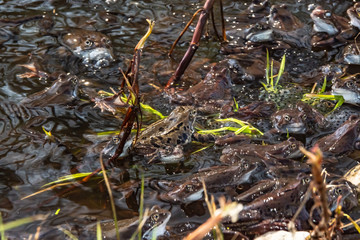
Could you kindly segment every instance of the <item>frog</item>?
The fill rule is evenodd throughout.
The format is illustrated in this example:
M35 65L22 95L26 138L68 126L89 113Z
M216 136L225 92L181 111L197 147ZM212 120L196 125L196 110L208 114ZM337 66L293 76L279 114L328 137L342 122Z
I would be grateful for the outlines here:
M220 158L220 162L227 164L235 164L238 162L248 158L259 158L265 160L274 159L281 159L288 158L286 159L302 157L299 148L303 146L301 142L292 137L288 139L280 143L271 145L261 145L252 143L248 144L240 144L242 145L233 144L226 147L222 150L222 154Z
M313 47L325 47L330 46L333 48L335 48L346 44L349 39L353 39L356 35L356 33L349 23L349 20L343 17L337 15L329 11L324 9L320 6L317 6L310 15L314 23L313 29L315 34L312 38L311 42Z
M358 105L360 104L360 88L358 83L359 79L359 74L353 74L355 75L344 76L346 77L337 78L333 79L332 83L332 87L331 94L334 95L340 95L344 98L344 102L347 103L351 104Z
M312 210L313 203L309 202L310 200L305 197L312 180L309 174L300 173L294 178L282 178L271 180L267 183L263 181L249 189L249 193L240 194L238 199L243 203L243 210L239 212L239 217L237 223L230 223L228 218L224 220L224 225L230 229L240 231L249 234L257 234L261 231L268 231L272 229L282 229L287 230L287 224L280 224L292 219L295 213L300 210L300 212L295 222L296 228L307 230L311 228L307 221L320 221L318 209ZM340 203L344 211L349 211L358 205L357 194L352 184L342 178L337 178L327 182L326 192L329 209L333 212ZM305 203L304 208L298 209L304 200L310 204ZM247 224L251 220L251 227ZM340 194L343 197L339 200Z
M184 159L183 146L191 142L192 136L194 130L193 126L196 116L196 112L194 108L190 106L178 106L172 111L168 117L157 121L148 126L146 129L141 132L133 145L133 152L139 155L142 155L149 159L149 163L153 163L155 160L159 160L164 163L175 163Z
M307 26L303 23L294 15L289 11L287 5L282 4L280 5L272 5L270 10L269 21L270 27L274 30L275 38L280 41L289 44L290 46L301 47L306 47L310 46L310 38L308 38L308 31Z
M114 61L114 56L111 42L110 38L106 35L100 32L81 29L73 28L68 31L59 35L58 38L60 44L65 47L70 51L77 57L81 59L85 66L92 66L95 68L99 68L109 66L110 63Z
M245 11L240 13L238 17L235 19L241 23L255 23L260 21L265 17L269 10L270 6L270 2L267 0L253 0L251 4L249 6Z
M347 14L350 19L350 24L354 27L355 27L360 30L360 3L356 3L351 7L346 10Z
M358 202L356 186L353 185L352 182L348 181L344 176L344 178L340 177L342 178L335 179L331 181L327 184L327 189L328 197L329 209L333 212L335 211L338 205L341 205L343 210L348 211L352 209L353 208L358 206ZM339 196L343 196L342 197L338 203L338 200Z
M318 145L325 155L330 156L342 156L346 155L355 150L360 149L360 118L355 115L351 115L349 119L340 126L336 131L329 135L323 137L316 141L314 145Z
M352 183L355 187L357 192L359 192L360 190L360 176L359 178L360 170L360 164L357 164L344 174L344 179Z
M222 190L226 187L235 186L256 181L255 177L256 173L261 173L264 169L264 165L259 162L255 162L247 163L245 160L235 165L225 166L227 165L208 167L210 168L201 169L196 173L181 180L175 182L171 182L166 188L166 192L158 195L160 200L174 204L180 204L193 202L203 198L203 189L202 178L208 191L211 192Z
M350 43L343 48L342 53L338 59L339 62L341 63L355 65L360 65L360 56L359 49L360 45L356 43Z
M326 123L325 117L319 112L313 108L309 105L301 101L299 101L294 108L283 109L276 112L270 117L272 121L274 129L267 133L268 134L272 133L291 134L303 134L310 133L316 127L324 127Z
M274 102L270 101L255 101L251 103L242 107L238 107L237 111L232 111L226 114L225 117L232 117L246 121L251 120L269 118L273 113L276 109L276 106Z
M157 205L154 205L149 211L147 216L144 216L146 219L141 229L142 239L149 240L157 237L163 235L166 231L166 226L168 222L171 217L171 212L165 209L161 208ZM128 219L118 221L120 239L130 239L133 234L137 229L139 224L139 217L135 215L135 217ZM100 225L102 230L103 236L110 239L116 239L116 230L115 225L113 219L106 220L100 221ZM91 232L96 232L96 225L87 226Z
M310 45L310 39L307 38L309 30L307 28L301 21L288 10L286 4L280 5L272 5L270 9L269 15L267 17L268 21L265 23L260 23L252 27L247 30L245 38L247 41L247 45L257 44L261 43L262 44L266 43L268 48L275 49L284 49L292 47L306 47Z
M274 191L283 187L289 182L289 177L282 177L278 178L261 180L247 190L239 194L235 197L234 198L235 201L242 203L248 203L255 200L257 198L272 191Z
M197 107L198 111L206 113L225 112L232 108L233 100L231 93L232 82L230 77L230 73L227 61L223 61L210 68L204 79L197 84L189 88L186 92L174 93L169 92L170 102L183 105L191 105Z
M311 180L310 176L306 174L301 173L295 178L290 178L285 185L279 188L261 195L252 201L244 204L243 210L239 212L238 219L237 223L240 224L249 220L254 221L261 221L267 219L291 219L295 213L298 209L303 197L307 191ZM308 221L309 214L305 208L301 210L302 212L299 217L302 221ZM230 224L226 223L226 227L229 225L230 229L234 229L237 224ZM226 218L224 221L225 222L229 221Z
M69 74L61 73L48 89L47 88L39 92L33 94L27 97L20 101L20 105L21 104L28 107L42 107L52 105L63 104L67 104L71 102L77 98L78 90L78 80L75 75Z

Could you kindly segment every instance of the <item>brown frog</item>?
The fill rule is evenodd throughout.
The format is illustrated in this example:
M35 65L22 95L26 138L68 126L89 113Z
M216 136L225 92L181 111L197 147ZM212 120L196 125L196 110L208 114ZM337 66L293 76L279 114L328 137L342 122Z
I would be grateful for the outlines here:
M323 127L325 124L325 119L323 115L309 105L300 101L296 104L295 108L285 109L280 110L274 113L271 117L272 123L273 121L274 130L270 130L273 134L274 132L278 133L282 133L288 134L286 133L304 134L310 132L315 126L319 127Z
M100 32L93 31L82 29L71 29L66 33L61 34L58 38L60 43L69 50L76 56L80 58L86 66L92 65L96 68L107 66L114 60L114 56L110 38L104 34Z
M359 74L354 74L356 75L352 75L340 78L335 78L332 83L332 87L331 94L334 95L340 95L344 98L344 102L356 105L360 104L360 87L358 83L359 81Z
M306 192L311 181L311 179L308 175L300 174L295 178L288 179L287 183L283 186L279 188L262 195L258 197L254 200L249 203L245 204L243 210L239 214L239 218L238 222L241 222L251 220L258 220L260 221L266 219L281 219L285 218L290 219L297 210L302 198ZM306 222L309 215L306 209L303 209L304 214L300 214Z
M244 120L246 121L252 119L266 118L270 117L272 113L276 110L276 106L274 102L261 101L251 102L250 104L240 108L235 112L231 112L227 113L225 117L234 117L238 119Z
M323 47L330 46L334 48L345 44L349 39L353 39L356 35L356 33L349 23L349 21L345 18L332 13L328 10L324 10L321 6L317 6L312 12L310 16L314 22L314 27L313 27L315 34L312 38L311 43L312 41L312 46L317 47Z
M159 206L155 205L150 210L147 215L144 223L141 229L141 239L149 240L157 237L163 235L166 231L166 226L171 216L171 214L168 210L160 208ZM120 237L120 239L130 239L139 226L139 217L137 216L132 218L118 221L118 225ZM104 237L111 239L116 239L116 230L113 218L108 220L100 221L102 232ZM86 227L92 232L96 232L96 226L92 225Z
M224 187L232 187L246 183L252 183L254 180L254 175L264 170L264 166L258 162L248 163L245 160L236 165L226 166L215 166L200 170L199 172L192 175L183 180L170 183L166 188L166 193L160 194L159 199L163 201L170 202L175 204L188 203L202 199L203 195L203 188L202 179L204 180L207 190L213 192L223 191Z
M270 11L270 15L269 22L271 27L275 29L281 30L286 32L295 31L303 27L304 25L301 21L290 12L288 10L286 4L281 4L283 5L272 5Z
M218 112L219 110L226 111L225 109L230 108L233 102L231 91L232 81L231 83L230 75L227 64L223 62L212 67L210 71L202 81L190 88L186 91L181 93L170 93L170 101L179 104L184 105L188 105L197 106L199 111L210 113Z
M347 64L360 65L360 54L359 49L360 45L356 43L351 43L347 45L346 45L343 50L341 56L340 62Z
M232 229L236 230L240 226L249 221L255 222L257 221L261 222L268 219L277 220L291 219L299 208L299 204L303 203L305 194L308 190L311 180L310 176L302 173L301 173L295 178L281 179L281 183L276 187L273 185L263 193L261 188L257 193L258 196L250 202L244 204L244 208L239 214L239 218L238 222L234 224L226 223L225 225ZM350 210L357 205L357 195L347 181L341 180L333 180L328 184L327 191L328 201L330 209L333 210L336 208L338 196L342 195L343 201L340 202L345 209ZM297 219L302 229L303 228L311 227L307 224L310 217L311 208L312 204L302 208L300 213ZM318 213L314 212L313 211L312 220L318 220ZM254 188L250 190L254 192Z
M249 42L246 44L259 43L271 42L273 43L269 46L273 49L278 48L289 48L290 46L301 47L306 47L310 45L310 39L305 38L308 36L308 30L304 24L295 16L288 10L286 4L280 5L272 5L270 11L268 18L268 25L261 25L261 27L256 26L248 30L248 33L245 39Z
M360 30L360 3L355 3L354 6L350 7L347 11L347 14L350 19L350 24L354 27L355 27Z
M333 133L318 140L315 144L317 144L322 151L326 154L338 156L350 153L351 151L360 149L360 118L354 115L353 115Z
M77 97L78 83L77 77L73 75L69 74L60 74L50 87L32 95L22 100L20 103L28 107L42 107L50 105L59 104L66 104L72 101Z
M191 142L191 138L194 131L193 126L196 116L196 112L193 107L179 106L174 109L167 118L162 119L148 126L145 130L141 132L136 142L133 147L134 152L140 155L143 155L150 159L150 162L157 159L165 163L171 163L178 162L184 158L183 151L183 146Z
M227 164L235 164L238 162L250 157L260 158L266 160L273 159L296 158L301 156L299 147L304 145L291 136L289 139L281 143L273 145L246 144L236 145L230 145L223 149L222 154L220 158L220 161Z

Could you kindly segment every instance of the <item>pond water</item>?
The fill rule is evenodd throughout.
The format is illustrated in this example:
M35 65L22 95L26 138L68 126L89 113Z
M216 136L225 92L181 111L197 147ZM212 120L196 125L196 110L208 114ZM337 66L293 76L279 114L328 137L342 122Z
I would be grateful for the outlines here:
M100 90L110 92L120 86L120 68L125 71L132 58L136 44L148 29L147 18L156 21L154 29L146 43L142 53L139 79L141 100L167 116L177 106L170 102L163 89L186 51L195 28L194 23L184 35L170 58L168 52L172 44L196 10L203 6L204 1L186 1L170 0L146 1L114 0L64 1L10 0L0 2L1 20L0 51L0 211L5 222L39 214L48 215L45 221L35 221L7 232L11 239L26 238L41 226L41 239L65 239L63 228L68 230L81 239L94 239L93 222L112 217L109 199L102 178L98 177L65 193L67 186L59 187L22 200L22 198L39 191L43 185L57 180L61 177L74 173L89 173L100 167L99 155L119 129L124 118L125 109L115 115L95 107L93 100ZM158 191L150 182L183 179L202 168L218 165L222 147L211 147L196 154L189 154L205 145L191 144L185 147L185 160L178 164L147 164L147 159L140 156L129 156L115 162L109 172L119 219L130 219L138 215L141 172L145 178L145 207L150 208L155 204L171 212L170 227L186 223L200 224L210 217L203 201L189 204L174 205L158 200ZM299 83L304 92L310 92L312 85L301 82L301 73L317 69L326 64L336 62L343 47L312 50L311 46L297 47L292 46L311 40L304 37L289 48L269 51L271 56L278 61L286 53L286 81ZM97 68L86 67L82 61L72 55L60 40L64 34L73 33L75 28L102 32L111 38L114 58L107 67ZM229 57L221 51L223 45L215 37L209 23L209 36L202 38L192 62L175 90L182 91L202 80L213 64ZM23 76L27 72L32 72L26 66L35 63L36 70L52 74L59 71L76 75L78 91L76 98L65 91L66 97L51 105L48 99L40 100L35 110L22 109L17 104L33 94L51 87L54 81L51 77ZM346 9L353 5L354 1L328 1L288 0L284 1L270 1L271 4L287 4L288 10L301 19L310 37L312 28L311 11L317 4L341 16L346 16ZM229 46L234 46L240 43L239 33L247 26L239 15L250 5L251 1L233 1L223 0ZM241 81L234 84L233 95L241 107L259 99L261 83L266 78L262 77L255 82ZM309 148L322 134L300 137ZM343 164L341 172L345 172L357 163L351 157ZM144 127L159 119L148 113L143 120ZM269 123L259 121L254 124L264 132L270 129ZM215 3L216 28L221 29L218 3ZM47 140L43 128L56 137L56 141ZM53 26L47 27L40 15L52 20ZM345 104L344 107L358 114L358 107ZM349 71L356 74L358 67L353 65ZM352 210L351 214L356 218L359 210ZM325 133L332 133L335 129L327 129ZM225 193L220 189L217 197ZM206 116L201 119L206 123Z

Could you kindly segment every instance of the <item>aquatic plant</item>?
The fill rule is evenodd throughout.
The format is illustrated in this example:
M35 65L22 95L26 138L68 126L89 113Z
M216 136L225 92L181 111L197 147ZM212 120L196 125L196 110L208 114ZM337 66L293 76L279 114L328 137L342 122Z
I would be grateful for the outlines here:
M266 83L262 82L261 83L265 89L268 93L278 93L279 87L280 87L279 82L282 75L284 73L286 57L285 54L283 55L278 73L279 74L274 75L273 72L273 65L274 63L272 59L271 61L271 65L270 62L269 52L267 49L267 54L266 73L265 75L266 79ZM274 79L276 76L276 80L274 83Z
M318 92L319 93L314 93L316 85L315 84L311 92L312 93L307 93L303 95L302 101L307 102L308 102L312 105L314 105L319 102L319 100L337 101L335 102L337 102L333 109L329 112L326 114L329 114L333 112L337 109L344 103L344 99L343 96L339 95L335 95L323 94L325 92L327 83L327 79L326 76L325 76L323 84L321 88Z
M227 118L225 119L217 119L214 121L222 122L235 123L241 126L240 128L238 127L233 127L229 126L223 127L217 129L205 130L198 130L197 133L202 134L220 134L226 131L231 131L235 133L236 134L241 134L239 133L246 134L252 136L259 135L263 135L263 133L258 129L254 127L249 123L238 119L232 118Z
M162 119L167 117L163 115L163 114L149 105L141 103L140 104L141 110L156 115ZM111 93L103 90L101 90L97 92L99 95L103 95L107 96L112 97L116 94L115 93ZM120 98L123 103L125 103L129 101L126 95L124 93Z

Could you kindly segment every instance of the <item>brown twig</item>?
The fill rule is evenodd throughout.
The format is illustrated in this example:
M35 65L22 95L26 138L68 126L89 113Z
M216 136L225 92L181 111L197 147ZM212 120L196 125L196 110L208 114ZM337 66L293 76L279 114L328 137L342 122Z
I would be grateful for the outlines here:
M226 42L227 40L226 35L225 22L223 10L223 5L222 0L220 0L220 9L222 24L222 31L223 41Z
M196 16L199 12L203 11L202 7L201 9L200 9L195 12L190 20L180 34L173 44L168 54L168 56L172 56L171 55L175 47L183 35L187 30L194 20Z
M216 36L219 40L220 42L221 40L221 39L218 33L215 23L214 12L212 8L211 11L211 20L214 31L214 32Z
M188 49L184 55L175 72L171 78L169 80L165 88L167 89L169 88L180 79L183 74L188 66L198 47L199 43L203 30L208 18L210 11L212 8L215 0L207 0L204 5L203 10L202 10L193 35L190 45Z
M321 219L318 224L314 226L314 230L312 233L312 238L320 238L331 239L329 229L330 216L331 212L328 207L327 196L326 184L323 179L322 174L322 169L321 165L323 160L323 156L321 151L317 145L312 149L312 152L307 151L301 147L300 150L308 157L308 161L312 166L312 173L313 179L309 187L312 189L313 195L314 205L311 210L310 215L311 217L314 210L319 207L321 208Z

